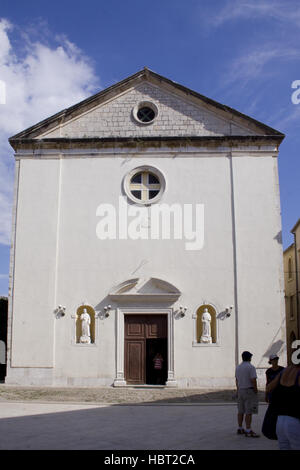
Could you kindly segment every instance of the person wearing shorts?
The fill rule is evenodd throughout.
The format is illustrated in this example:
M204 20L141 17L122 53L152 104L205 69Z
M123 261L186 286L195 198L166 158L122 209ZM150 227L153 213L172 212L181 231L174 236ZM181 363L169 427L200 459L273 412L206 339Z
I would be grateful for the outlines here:
M245 437L260 437L252 429L251 425L252 421L252 415L258 413L257 376L255 367L251 364L252 354L248 351L244 351L242 354L242 363L237 366L235 374L238 398L238 427L237 434L245 435ZM244 416L245 418L246 430L243 426Z

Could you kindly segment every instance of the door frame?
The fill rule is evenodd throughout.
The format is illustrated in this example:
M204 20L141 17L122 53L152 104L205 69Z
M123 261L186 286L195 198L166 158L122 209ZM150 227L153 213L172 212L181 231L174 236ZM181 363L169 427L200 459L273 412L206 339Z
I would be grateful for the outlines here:
M167 387L177 387L177 382L175 378L174 367L174 317L172 308L139 308L135 307L133 308L117 308L116 323L116 376L113 385L116 386L125 386L127 385L124 372L125 360L124 350L125 346L125 331L124 327L125 321L125 315L145 315L166 314L167 316L168 353L168 376L166 384Z

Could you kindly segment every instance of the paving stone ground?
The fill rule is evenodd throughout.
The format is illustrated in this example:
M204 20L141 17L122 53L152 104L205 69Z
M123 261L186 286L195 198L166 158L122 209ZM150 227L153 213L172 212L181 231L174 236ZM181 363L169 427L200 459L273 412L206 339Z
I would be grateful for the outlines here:
M149 387L141 388L116 388L112 387L106 388L79 388L63 387L59 388L45 387L16 387L0 384L0 401L18 400L31 401L90 403L100 403L105 404L109 403L120 404L129 403L133 404L144 403L218 403L222 402L231 403L235 403L234 390L199 389L183 389L153 388ZM259 400L264 402L264 391L259 391Z
M176 451L195 450L278 450L277 441L271 441L262 436L258 440L236 435L236 403L233 399L233 390L140 389L56 388L26 387L14 387L0 384L0 450L98 450L107 451L109 456L113 450L172 450ZM267 405L260 402L259 413L253 419L253 429L259 433ZM262 390L260 394L263 399Z

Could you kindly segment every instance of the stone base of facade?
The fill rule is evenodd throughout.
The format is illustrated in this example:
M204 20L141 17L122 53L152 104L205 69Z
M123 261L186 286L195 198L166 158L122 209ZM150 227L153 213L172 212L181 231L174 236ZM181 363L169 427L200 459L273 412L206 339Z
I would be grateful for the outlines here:
M45 387L53 385L53 369L49 368L11 368L7 367L7 374L5 378L5 384L9 385L26 386L45 386Z
M122 379L87 377L55 377L55 371L52 369L40 368L8 368L5 380L5 384L13 386L61 387L108 387L112 386L117 387L122 387L127 386L126 380ZM169 379L166 384L167 388L205 389L235 389L235 381L234 377L190 377L180 378ZM257 369L258 383L258 388L264 389L265 385L265 369Z
M7 371L7 375L5 379L5 384L13 386L26 386L49 387L91 387L108 387L113 384L113 380L109 378L81 377L55 377L53 369L20 368L11 368Z

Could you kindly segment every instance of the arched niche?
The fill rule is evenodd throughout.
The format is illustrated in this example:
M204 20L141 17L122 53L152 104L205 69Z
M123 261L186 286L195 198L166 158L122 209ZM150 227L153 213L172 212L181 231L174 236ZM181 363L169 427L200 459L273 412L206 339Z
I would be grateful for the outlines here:
M87 304L83 304L77 308L76 315L76 344L94 344L96 339L96 325L95 318L96 320L96 315L95 311L93 307ZM85 308L90 317L90 336L91 342L89 343L82 343L80 339L81 337L82 329L81 316L85 310Z
M193 316L195 323L195 330L194 345L214 345L218 344L217 318L217 310L212 304L206 303L200 306L196 311L195 315ZM211 317L211 321L210 325L211 329L211 337L212 339L210 343L201 342L201 338L203 331L202 316L206 308Z

